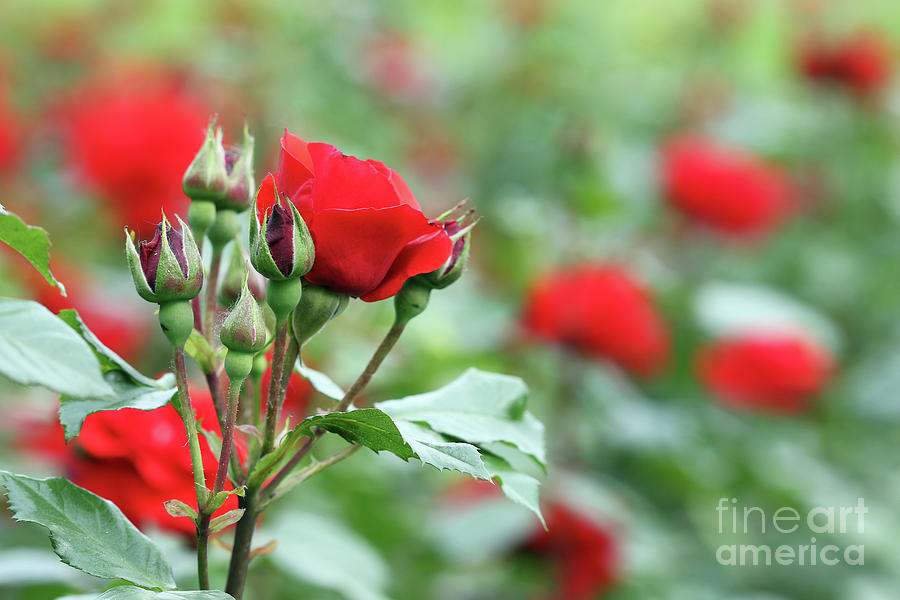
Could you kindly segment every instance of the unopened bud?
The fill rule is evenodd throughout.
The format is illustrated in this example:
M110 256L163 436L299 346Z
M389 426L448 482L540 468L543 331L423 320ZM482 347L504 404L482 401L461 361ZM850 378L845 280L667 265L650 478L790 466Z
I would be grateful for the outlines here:
M193 200L206 200L216 202L220 201L225 195L227 177L225 152L222 142L223 130L215 128L216 120L214 116L210 121L205 139L200 149L186 171L183 178L183 189L186 195Z
M295 338L301 346L318 332L325 324L344 310L349 302L349 297L345 294L336 293L325 288L306 283L303 287L303 291L299 303L293 312L292 325Z
M260 274L272 281L298 278L306 274L313 266L315 251L311 235L306 224L293 204L281 196L276 189L274 177L270 174L263 180L253 205L250 230L250 259L253 266ZM270 301L270 306L279 314Z

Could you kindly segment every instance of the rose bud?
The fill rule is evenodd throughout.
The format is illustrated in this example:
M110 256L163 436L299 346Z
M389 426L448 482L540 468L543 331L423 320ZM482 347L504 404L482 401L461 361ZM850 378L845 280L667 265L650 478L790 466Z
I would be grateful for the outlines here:
M151 240L141 242L139 252L135 245L135 234L126 230L126 256L138 294L144 299L160 305L159 317L162 328L174 346L183 345L193 327L193 314L188 301L197 296L202 288L203 276L200 254L190 228L176 215L182 230L175 230L164 216Z
M299 303L293 313L292 324L293 332L298 344L301 346L318 332L333 318L340 314L345 309L349 302L349 297L345 294L336 293L325 288L305 283Z
M310 271L314 263L315 250L309 230L293 203L280 196L276 188L274 177L269 173L262 183L253 206L250 231L250 259L254 268L269 281L267 288L267 301L275 314L278 323L283 323L299 302L301 291L301 277Z
M227 173L225 194L218 203L218 209L229 209L241 212L249 207L255 187L255 180L253 170L254 139L250 134L248 126L245 122L243 136L243 144L239 147L229 147L225 152L225 169Z
M445 288L458 280L464 271L469 252L471 230L477 225L477 220L464 227L464 223L474 212L470 211L457 220L444 220L445 215L440 216L438 220L453 243L451 254L444 265L435 271L416 276L415 279L421 284L431 289L441 289Z
M263 349L267 342L267 329L262 309L250 291L245 277L240 296L223 323L220 334L221 343L228 349L225 362L225 369L232 380L245 378L251 371L255 354Z
M215 116L209 122L205 141L184 174L182 185L184 192L192 201L188 215L191 226L202 238L215 221L216 213L216 204L226 193L227 174L225 152L222 143L222 130L215 127Z
M241 244L235 244L231 253L231 258L218 292L218 301L221 306L230 307L237 301L241 293L244 280L248 277L248 287L255 298L259 301L265 300L265 283L262 277L256 272L249 269L248 265L249 257Z

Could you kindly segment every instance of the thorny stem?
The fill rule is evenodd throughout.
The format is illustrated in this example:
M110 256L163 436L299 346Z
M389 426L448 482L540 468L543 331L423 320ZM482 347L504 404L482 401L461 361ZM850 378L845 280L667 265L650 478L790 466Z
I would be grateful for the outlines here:
M216 296L218 284L219 273L221 269L222 253L221 247L213 246L209 275L206 282L203 328L203 333L208 343L214 347L215 319L217 308L217 300Z
M212 491L211 498L223 491L228 470L228 465L232 457L234 430L239 402L240 392L243 380L234 380L230 385L227 417L222 431L223 437L214 486ZM206 559L208 544L210 523L213 511L206 509L200 511L198 523L198 565L202 557L203 565L207 563Z
M349 406L362 390L369 382L386 357L397 342L405 328L406 323L395 322L371 357L368 363L363 371L332 412L339 412L346 411Z
M195 418L189 395L183 347L175 347L174 352L174 357L177 387L179 395L179 399L177 408L186 430L190 452L198 508L201 512L206 502L206 483L198 437ZM205 548L202 553L198 551L198 573L199 585L201 589L209 589L209 580ZM200 532L198 528L198 544L200 537Z
M261 455L265 455L273 450L276 430L281 403L283 399L282 378L285 365L285 349L288 332L289 322L285 321L284 323L277 325L276 335L274 341L274 352L270 375L263 440Z
M240 503L245 512L236 527L226 589L236 600L241 600L250 559L252 539L257 519L264 505L278 495L278 486L307 454L316 440L325 433L321 430L316 430L312 437L307 437L290 461L275 475L262 492L258 487L248 487ZM265 435L262 456L272 451L274 443L275 426L277 422L277 410L286 387L282 385L285 362L285 343L287 335L287 322L276 331L275 345L267 406ZM344 412L368 383L398 340L407 322L395 322L374 353L363 371L332 412ZM359 446L353 445L338 454L294 476L301 481L352 454ZM280 388L276 395L274 387Z

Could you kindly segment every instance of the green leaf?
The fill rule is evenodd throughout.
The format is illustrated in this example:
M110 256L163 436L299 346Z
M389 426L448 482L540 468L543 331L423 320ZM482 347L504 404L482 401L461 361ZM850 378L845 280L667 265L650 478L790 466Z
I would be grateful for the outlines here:
M484 455L484 462L492 477L500 486L501 490L507 498L531 510L538 518L546 530L546 524L540 509L539 488L540 482L529 475L514 470L511 465L501 458L489 455Z
M295 370L308 380L313 387L315 389L324 395L335 400L340 401L345 394L341 387L337 384L326 374L311 368L302 363L301 359L297 359L295 366Z
M75 330L93 350L103 370L103 377L113 391L113 396L91 397L80 397L64 395L60 398L59 419L64 428L65 436L67 441L79 433L84 420L87 416L96 412L129 408L144 410L153 410L166 405L177 391L173 373L166 373L156 380L144 375L107 347L88 329L74 309L60 311L59 318Z
M112 350L105 346L83 322L76 310L72 309L66 309L59 312L58 317L75 330L93 350L104 370L117 369L122 370L137 383L151 387L156 387L161 389L173 387L168 381L163 381L163 377L155 380L142 374Z
M66 441L78 435L84 420L87 416L96 412L129 408L144 410L153 410L166 405L177 391L173 374L167 373L158 380L160 385L168 384L168 388L161 389L142 385L136 385L122 370L109 370L103 376L115 394L111 397L82 398L65 395L60 396L59 419L64 429Z
M224 592L217 590L189 591L167 591L159 592L132 586L119 586L110 589L98 596L96 600L233 600L232 596Z
M43 228L27 225L20 217L0 206L0 240L8 245L24 257L50 284L58 287L62 296L66 295L64 287L52 274L49 267L50 256L49 251L50 242L47 232Z
M389 451L404 459L414 458L415 455L390 417L379 409L360 409L348 412L340 412L308 417L297 426L292 435L310 435L315 427L338 434L349 442L363 445L375 451Z
M318 586L336 591L349 600L386 600L382 592L389 582L389 574L384 560L368 542L342 524L326 517L308 513L293 512L280 515L277 520L269 525L271 533L277 535L279 542L269 559L287 575Z
M468 370L454 381L435 391L379 403L375 405L396 420L424 423L435 431L472 444L502 442L512 445L532 457L543 466L546 461L544 443L544 427L533 415L525 410L527 387L520 378L481 371L473 368Z
M81 397L109 397L115 394L102 376L99 363L90 347L67 325L39 303L32 301L0 298L0 373L12 380L25 385L39 385L60 393Z
M209 526L209 533L212 535L239 521L246 510L242 508L229 511L218 517L212 520Z
M415 423L399 420L395 424L405 440L423 463L431 465L441 470L447 469L459 471L480 479L490 480L491 476L484 463L478 448L470 444L457 442L448 442L442 436Z
M131 524L114 504L62 478L36 479L0 470L0 479L5 486L10 508L16 520L36 523L49 529L53 549L63 562L95 576L113 579L122 579L141 586L164 589L175 588L172 570L159 549L147 537Z

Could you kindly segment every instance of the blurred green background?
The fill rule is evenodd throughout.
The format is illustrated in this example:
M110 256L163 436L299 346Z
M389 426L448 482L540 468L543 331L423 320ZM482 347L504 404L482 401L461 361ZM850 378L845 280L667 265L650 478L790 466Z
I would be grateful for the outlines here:
M88 151L71 138L71 115L104 97L83 92L163 78L236 131L245 115L256 136L258 178L277 165L278 139L285 127L307 140L329 142L351 155L382 160L404 176L428 215L436 215L467 196L483 218L475 233L470 268L462 281L433 296L431 306L410 328L367 392L371 402L432 389L472 366L523 376L531 388L530 408L547 424L551 464L544 488L547 505L566 505L609 533L614 556L584 569L614 572L613 583L565 596L567 551L543 552L532 542L540 527L526 510L491 495L463 501L464 479L363 451L278 504L263 526L281 545L251 573L252 598L450 599L577 598L732 600L818 599L886 600L900 597L900 459L894 449L900 438L900 286L897 282L900 217L900 90L888 75L874 94L811 82L798 65L798 49L812 33L838 38L866 30L882 36L893 61L900 36L900 4L893 0L458 0L453 2L165 1L13 1L0 4L0 133L7 127L8 151L0 141L0 204L49 230L59 278L83 289L83 303L104 303L97 324L121 315L146 326L133 357L148 374L166 368L164 340L152 325L152 308L134 295L121 252L122 200L84 183L75 154ZM611 363L534 339L521 324L528 288L542 272L583 261L621 264L647 287L672 336L666 366L650 378L635 378ZM763 236L745 241L686 228L663 196L658 167L660 144L679 132L700 135L778 165L799 191L800 209ZM803 413L787 416L729 409L717 401L696 376L697 349L729 332L763 322L789 323L818 340L834 359L830 378ZM716 531L720 497L765 509L853 506L862 497L869 509L864 532L818 536L818 544L865 545L865 565L722 566L715 557L721 543L809 545L810 531L723 536ZM58 564L41 529L0 518L0 598L30 600L91 593L104 585ZM357 374L392 318L390 303L356 303L309 346L309 360L346 386ZM3 384L0 412L50 420L56 398ZM0 428L0 467L30 474L53 472L54 466L22 451L15 427ZM0 253L0 294L22 297L40 295L15 256ZM194 578L189 550L179 538L155 531L182 560L182 580ZM151 175L165 150L157 148L129 156ZM167 109L147 114L144 129L165 130ZM215 577L222 578L227 554L218 550ZM123 122L115 133L126 138L135 131ZM584 544L576 533L559 544Z

